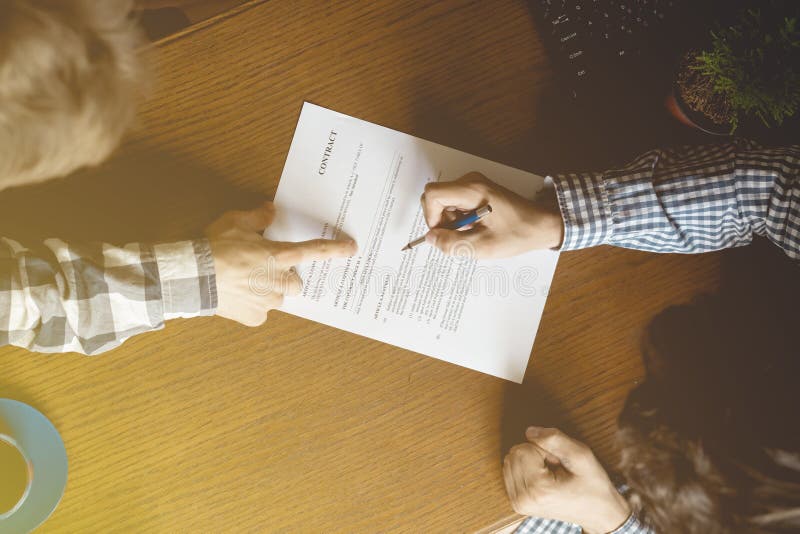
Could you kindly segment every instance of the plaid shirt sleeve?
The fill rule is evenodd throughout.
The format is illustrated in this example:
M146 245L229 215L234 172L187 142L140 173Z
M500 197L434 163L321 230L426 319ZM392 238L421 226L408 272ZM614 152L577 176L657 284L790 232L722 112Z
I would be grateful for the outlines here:
M48 240L38 247L30 248L10 239L0 238L0 345L14 345L38 352L76 352L96 354L115 348L128 338L139 333L162 328L165 320L178 317L189 317L214 314L216 306L216 290L212 256L208 242L201 240L152 245L134 244L118 247L107 244L71 245L56 239Z
M582 529L580 526L556 520L531 517L527 517L516 530L514 534L582 534ZM624 523L610 534L654 534L654 531L643 523L639 521L634 513Z
M568 174L553 177L565 225L563 250L571 250L606 244L654 252L699 253L749 244L754 235L766 236L794 259L800 259L800 146L765 149L745 140L726 144L670 150L654 150L641 156L622 169L600 173Z

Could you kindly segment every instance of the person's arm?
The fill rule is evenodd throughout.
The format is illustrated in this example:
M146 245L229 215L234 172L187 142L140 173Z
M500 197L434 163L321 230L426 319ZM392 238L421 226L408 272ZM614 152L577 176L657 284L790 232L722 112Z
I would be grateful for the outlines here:
M7 238L0 239L0 345L10 344L38 352L75 352L95 354L114 348L133 335L161 328L166 320L175 317L190 317L214 314L217 304L215 278L209 243L206 239L158 245L132 244L121 247L104 244L69 244L57 239L51 239L34 249Z
M728 144L670 150L654 150L641 156L622 169L599 173L565 174L553 177L564 222L563 251L605 244L655 252L700 253L749 244L754 235L766 236L794 259L800 258L800 146L764 149L747 142L732 142Z
M302 290L302 281L292 265L309 261L352 255L357 250L353 241L314 240L298 243L271 242L261 236L275 214L270 202L252 211L229 212L208 227L205 239L151 245L134 243L121 247L105 244L69 244L52 238L37 248L30 248L10 239L0 237L0 345L15 345L37 352L74 352L97 354L114 348L133 335L162 328L165 321L174 318L216 314L249 326L257 326L265 321L269 310L280 306L285 295L296 295Z
M457 243L471 245L477 257L506 257L537 249L556 248L567 251L605 244L654 252L700 253L749 244L754 235L764 235L779 246L792 258L800 260L800 146L764 149L742 141L719 145L647 152L622 169L603 172L563 174L552 177L556 192L542 193L539 200L530 202L477 173L471 173L455 181L429 183L421 201L430 230L427 240L447 253ZM465 232L436 228L451 208L470 210L488 202L496 209Z

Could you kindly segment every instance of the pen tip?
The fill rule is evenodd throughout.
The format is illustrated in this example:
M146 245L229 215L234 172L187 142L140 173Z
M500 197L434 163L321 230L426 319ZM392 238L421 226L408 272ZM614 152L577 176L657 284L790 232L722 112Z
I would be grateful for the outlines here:
M404 246L401 250L402 251L404 251L410 249L409 245Z

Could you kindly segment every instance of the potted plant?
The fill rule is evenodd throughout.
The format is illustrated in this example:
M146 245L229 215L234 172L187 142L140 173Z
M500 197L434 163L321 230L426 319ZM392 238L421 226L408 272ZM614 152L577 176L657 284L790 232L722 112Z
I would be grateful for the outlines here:
M761 10L749 9L740 15L736 24L711 32L710 45L704 50L692 50L683 56L671 93L667 100L667 107L674 116L686 124L716 135L730 135L745 121L759 120L767 127L777 126L797 112L800 105L800 28L797 17L763 16Z

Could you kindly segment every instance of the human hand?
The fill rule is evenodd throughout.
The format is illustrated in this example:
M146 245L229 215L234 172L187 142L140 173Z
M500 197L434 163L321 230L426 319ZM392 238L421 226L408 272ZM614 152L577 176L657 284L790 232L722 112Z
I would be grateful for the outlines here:
M493 182L480 173L472 172L452 182L432 182L427 184L421 200L425 217L430 230L425 240L448 254L456 253L460 246L470 247L476 258L500 258L513 256L533 250L559 247L563 239L563 221L555 198L550 199L550 205L540 201L530 201ZM492 213L473 224L460 230L453 230L435 227L456 219L461 212L474 210L487 204L491 205Z
M284 295L298 295L302 289L302 280L292 265L318 260L352 256L358 249L353 240L340 241L319 239L295 243L268 241L262 235L264 230L274 219L274 205L267 201L262 207L247 211L233 211L225 213L208 227L205 232L210 244L215 268L218 302L217 315L231 319L247 326L258 326L266 321L268 311L282 305Z
M503 471L506 489L513 508L518 514L559 520L582 526L585 534L596 534L612 532L624 523L631 513L629 505L616 489L588 446L567 436L557 429L531 427L525 432L528 442L514 446L505 457Z

